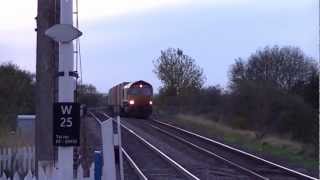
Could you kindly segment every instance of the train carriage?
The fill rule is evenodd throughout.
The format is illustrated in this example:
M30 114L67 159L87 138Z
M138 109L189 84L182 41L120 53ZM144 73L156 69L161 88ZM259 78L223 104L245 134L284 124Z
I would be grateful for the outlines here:
M117 85L113 87L109 90L108 100L108 104L114 113L118 113L123 116L145 118L149 117L152 113L152 107L153 101L152 103L153 90L152 85L144 81L140 80L135 82L124 82Z

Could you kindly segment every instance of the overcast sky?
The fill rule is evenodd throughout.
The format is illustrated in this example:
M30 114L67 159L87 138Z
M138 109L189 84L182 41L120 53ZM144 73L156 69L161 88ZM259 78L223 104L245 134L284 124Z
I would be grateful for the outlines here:
M188 55L194 58L197 64L202 67L207 78L206 86L219 84L225 88L228 83L228 72L236 57L246 58L257 50L267 46L278 45L282 46L287 45L300 47L306 54L318 60L319 42L319 10L318 0L171 0L79 0L80 29L84 34L81 38L81 45L84 82L93 84L102 92L106 92L113 85L124 81L145 80L152 83L156 89L160 86L160 82L152 71L153 67L152 61L159 57L161 51L169 47L180 48ZM0 8L0 63L10 61L31 72L35 72L36 34L34 30L36 26L35 20L37 0L11 0L3 2Z

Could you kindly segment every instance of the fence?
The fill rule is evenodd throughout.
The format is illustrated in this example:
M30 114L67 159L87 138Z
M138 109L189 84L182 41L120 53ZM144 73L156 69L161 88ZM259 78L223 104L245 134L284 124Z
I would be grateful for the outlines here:
M12 177L16 174L19 175L23 175L27 177L28 172L30 172L29 174L33 172L34 172L34 148L32 147L24 147L20 148L1 148L0 151L0 176L3 179L4 176Z
M34 147L24 147L20 148L0 148L0 180L35 180L34 174L35 170L34 151L35 153ZM59 175L55 168L51 167L39 167L39 180L55 180L59 179ZM84 177L84 171L81 165L77 168L77 178L74 178L74 180L94 180L94 164L92 164L90 168L90 177Z

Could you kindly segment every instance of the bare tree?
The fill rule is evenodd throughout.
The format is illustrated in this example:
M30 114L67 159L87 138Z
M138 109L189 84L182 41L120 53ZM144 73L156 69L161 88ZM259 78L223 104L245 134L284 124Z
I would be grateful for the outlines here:
M242 58L237 59L235 65L233 65L230 76L231 76L231 87L236 87L238 83L242 80L262 81L270 83L282 89L289 90L291 91L296 84L303 82L307 82L310 77L314 71L317 67L316 62L311 58L305 55L302 50L296 47L286 46L281 48L277 46L274 46L271 48L267 46L263 50L259 50L255 53L251 55L245 64Z
M182 50L172 48L168 48L167 50L161 51L161 55L158 59L153 62L155 67L154 72L156 74L163 84L161 92L162 92L168 95L175 96L179 96L188 93L192 91L201 89L205 81L205 77L204 77L202 68L195 64L195 60L189 56L184 54Z
M233 98L232 100L234 105L233 109L235 116L242 120L245 119L246 123L246 127L257 130L257 137L261 138L268 133L275 131L282 133L288 133L297 139L311 141L311 137L315 136L311 132L316 132L314 127L318 127L314 121L317 114L313 115L313 111L312 107L318 107L315 99L318 100L319 94L317 89L318 85L318 67L316 62L311 58L305 55L299 48L288 46L280 48L276 46L271 47L267 47L254 53L245 62L242 58L237 59L230 72L231 87ZM299 127L308 127L309 132L301 131Z

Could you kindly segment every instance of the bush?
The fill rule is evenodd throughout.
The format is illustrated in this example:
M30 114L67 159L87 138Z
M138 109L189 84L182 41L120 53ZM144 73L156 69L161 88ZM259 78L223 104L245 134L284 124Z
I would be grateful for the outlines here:
M235 128L242 129L250 129L248 121L249 120L245 118L240 116L236 116L238 117L235 117L231 120L230 125Z

